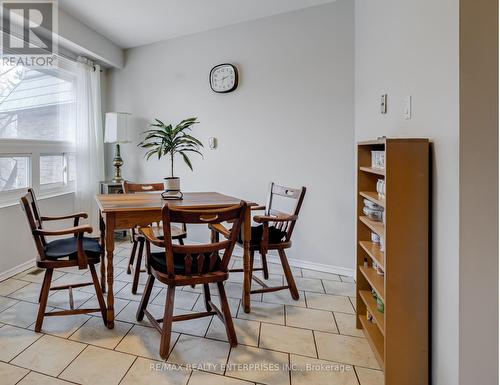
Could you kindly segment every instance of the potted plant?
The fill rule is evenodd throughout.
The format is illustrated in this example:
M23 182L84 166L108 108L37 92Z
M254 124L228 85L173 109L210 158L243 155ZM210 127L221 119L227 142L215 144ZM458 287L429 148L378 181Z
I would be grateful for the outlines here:
M174 176L174 160L176 155L179 154L190 169L193 170L192 164L188 153L196 153L203 156L199 149L204 146L200 141L189 134L192 125L199 123L196 117L192 117L182 121L174 127L170 124L167 125L158 119L155 119L155 123L150 124L151 128L144 132L144 140L137 145L148 150L145 155L147 161L155 155L160 159L165 156L170 157L170 177L164 178L164 182L165 192L161 195L167 199L178 199L183 197L180 191L180 178Z

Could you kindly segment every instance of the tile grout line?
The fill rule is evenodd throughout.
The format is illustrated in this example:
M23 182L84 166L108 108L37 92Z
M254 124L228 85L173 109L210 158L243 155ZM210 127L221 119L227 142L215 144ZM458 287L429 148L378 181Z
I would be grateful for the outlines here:
M336 327L338 332L337 334L341 334L340 331L340 327L339 329L338 323L336 319L335 314L332 310L331 313Z
M320 359L319 354L319 352L316 340L316 334L314 330L312 330L314 346L315 346L316 356L317 359Z
M20 379L16 382L14 383L16 384L20 383L20 382L32 372L30 371L32 370L28 369L28 372Z
M130 370L137 361L139 357L140 356L136 356L135 358L130 365L121 378L118 383L118 385L121 383L129 372Z
M355 376L357 380L359 385L362 385L360 380L355 366L353 366L353 371L354 369Z
M289 384L293 383L292 382L292 378L291 361L291 354L289 353L287 353L288 363L288 376Z
M25 377L32 373L34 373L51 378L52 379L63 381L65 381L72 384L81 385L71 380L63 380L53 376L53 375L48 374L35 370L25 368L17 365L11 364L10 365L24 369L28 370L28 372ZM21 379L20 381L22 381Z
M86 344L85 345L84 349L83 349L67 364L59 373L56 377L57 378L63 380L65 380L59 377L76 359L91 345Z
M15 359L25 351L33 345L45 335L45 334L40 333L40 335L36 340L31 343L25 348L23 349L7 362L10 364L16 365L11 362ZM25 330L30 330L28 329L22 328ZM10 326L12 326L11 324Z

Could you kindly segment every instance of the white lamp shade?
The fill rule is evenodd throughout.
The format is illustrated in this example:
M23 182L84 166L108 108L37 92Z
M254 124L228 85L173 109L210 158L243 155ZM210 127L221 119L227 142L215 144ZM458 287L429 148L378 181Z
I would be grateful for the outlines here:
M109 112L105 114L105 134L104 143L127 143L131 141L130 134L129 119L131 115L130 113L118 112Z

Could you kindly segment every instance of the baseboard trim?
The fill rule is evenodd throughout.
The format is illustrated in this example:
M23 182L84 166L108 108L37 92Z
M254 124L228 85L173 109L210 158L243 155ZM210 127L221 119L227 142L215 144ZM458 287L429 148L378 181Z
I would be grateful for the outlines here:
M34 257L33 259L25 262L19 265L0 273L0 281L3 281L31 267L34 267L36 259Z
M348 268L332 265L323 264L291 258L288 259L290 266L300 268L336 274L345 276L354 277L354 270ZM277 255L268 254L267 257L268 262L275 263L281 263L280 259ZM243 250L234 248L233 255L241 257L243 256ZM255 254L255 260L260 260L260 257L258 253Z
M354 270L352 269L342 267L333 265L322 264L313 262L300 260L292 258L288 258L290 266L324 272L342 275L345 276L354 277ZM27 261L4 272L0 272L0 282L9 278L31 267L34 267L36 259L34 258L31 260ZM267 258L270 263L281 263L279 257L275 255L268 254ZM243 256L243 251L239 248L235 248L232 254L241 257ZM256 253L255 259L260 261L260 255Z

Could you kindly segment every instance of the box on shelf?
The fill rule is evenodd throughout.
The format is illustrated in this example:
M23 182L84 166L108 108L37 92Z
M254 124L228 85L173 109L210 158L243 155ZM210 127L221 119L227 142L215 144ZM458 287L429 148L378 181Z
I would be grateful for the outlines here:
M371 166L372 168L383 169L385 168L385 151L371 151Z

